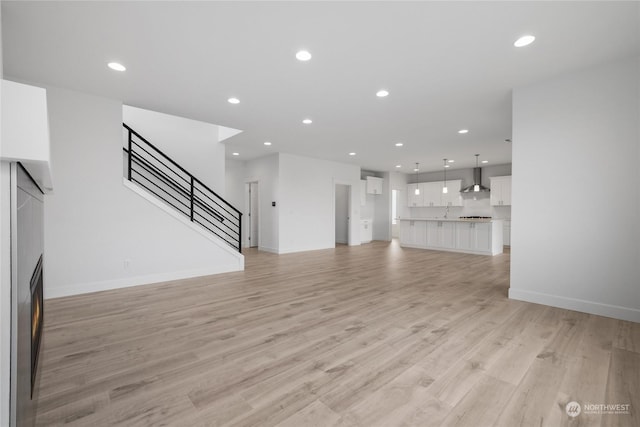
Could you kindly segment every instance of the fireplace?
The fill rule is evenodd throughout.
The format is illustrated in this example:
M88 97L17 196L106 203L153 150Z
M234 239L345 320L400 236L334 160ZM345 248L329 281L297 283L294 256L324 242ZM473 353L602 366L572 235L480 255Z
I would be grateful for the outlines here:
M39 356L43 325L44 308L43 297L43 287L42 256L40 256L35 270L32 276L31 283L31 335L31 390L30 394L33 399L34 389Z
M11 243L11 311L10 375L9 426L31 427L35 425L35 415L37 410L39 378L42 372L42 361L39 362L40 355L45 351L44 324L43 266L44 258L44 196L34 180L20 164L12 163L10 167L11 186L10 203ZM0 425L8 425L1 419Z

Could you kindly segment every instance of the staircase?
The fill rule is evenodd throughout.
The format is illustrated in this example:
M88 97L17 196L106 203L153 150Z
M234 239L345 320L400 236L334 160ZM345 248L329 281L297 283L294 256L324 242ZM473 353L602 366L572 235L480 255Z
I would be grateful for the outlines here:
M241 253L241 222L242 214L234 207L130 127L123 122L124 127L128 133L127 146L122 148L126 155L125 175L127 180L143 188L186 217L193 223L197 224L223 241L237 251Z

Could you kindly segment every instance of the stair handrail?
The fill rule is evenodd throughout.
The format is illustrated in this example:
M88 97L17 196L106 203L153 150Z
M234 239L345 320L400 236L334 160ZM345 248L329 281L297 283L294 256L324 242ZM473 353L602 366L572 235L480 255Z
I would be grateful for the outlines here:
M127 179L131 182L135 182L143 187L195 222L210 231L240 252L242 252L242 213L200 180L124 122L123 126L128 132L128 148L123 147L123 151L127 153ZM134 162L153 178L152 181L148 175L143 174L136 168L135 172L158 190L153 190L132 176ZM168 195L181 205L189 210L189 214L163 197ZM146 149L137 141L132 140L134 136L157 153L161 158L157 157ZM171 173L187 184L184 186L167 172ZM184 174L187 178L172 170L171 165ZM175 196L186 198L188 203L184 203ZM140 154L140 150L151 157L147 158ZM235 236L230 234L224 228L237 235L237 242ZM196 216L196 208L203 209ZM220 225L215 224L210 218L218 221ZM166 187L158 186L158 181ZM208 198L213 205L203 199ZM151 159L157 161L157 167ZM171 189L175 193L169 192L167 188ZM226 239L223 235L228 236L231 240ZM212 229L207 225L213 226L216 230ZM232 222L228 225L226 219ZM160 166L167 171L160 170ZM225 217L223 211L229 216ZM201 194L196 196L196 191ZM237 225L237 231L233 228ZM201 214L204 210L206 215ZM135 151L133 145L137 147Z
M236 208L210 188L200 180L185 169L177 163L167 155L129 126L124 122L123 125L126 129L139 138L160 154L166 159L188 176L207 190L213 194L226 204L226 205L234 210L238 214L242 215L242 213Z

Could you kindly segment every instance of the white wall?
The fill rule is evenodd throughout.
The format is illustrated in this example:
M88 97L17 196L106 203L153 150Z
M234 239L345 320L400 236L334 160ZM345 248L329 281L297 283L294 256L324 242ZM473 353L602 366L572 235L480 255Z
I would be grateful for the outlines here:
M387 172L376 172L365 170L361 170L361 178L365 180L367 176L377 177L383 179L383 183L382 194L365 194L366 205L361 206L361 218L371 220L372 228L372 236L373 240L389 241L391 237L391 183L390 179L391 173Z
M390 185L389 193L393 190L397 190L397 217L405 217L409 216L409 210L407 200L407 174L394 171L389 173L389 187ZM392 225L392 237L399 237L399 221L394 225Z
M371 194L366 193L366 182L365 185L365 205L361 205L360 210L360 219L366 219L371 220L372 224L374 220L375 214L375 205L377 195ZM361 170L360 179L366 181L366 176L379 177L380 173L366 170Z
M125 123L222 197L225 198L225 146L218 141L219 127L216 125L129 106L123 106L123 119Z
M373 195L374 201L374 213L372 229L373 240L387 241L391 240L391 200L390 173L386 172L381 174L383 181L382 195Z
M575 72L528 87L515 90L513 96L513 181L511 285L508 295L512 298L640 322L640 162L640 57ZM542 168L548 173L539 173Z
M218 142L221 142L234 136L242 132L241 130L236 129L218 125Z
M284 253L318 249L333 248L335 244L334 236L335 228L334 203L335 184L352 185L351 197L350 230L349 240L352 245L360 245L360 205L359 192L360 170L358 166L280 153L279 174L280 196L279 226L280 230L279 253Z
M66 295L241 269L243 258L230 253L125 187L122 181L122 104L117 101L54 88L49 88L48 93L51 139L52 162L56 171L55 193L45 196L45 297L49 298ZM130 260L130 266L125 268L125 260ZM220 170L224 173L224 164Z
M244 182L259 182L259 209L260 213L259 234L259 249L276 253L285 253L319 249L333 248L335 244L335 184L352 185L349 236L349 244L356 245L360 244L359 229L360 210L359 197L359 168L355 166L288 154L276 154L246 162L244 169ZM272 202L276 202L276 206L272 206Z
M279 226L279 214L281 207L279 196L279 154L269 156L246 162L245 169L245 177L244 182L258 182L259 192L259 249L261 250L278 253L280 245ZM271 205L275 200L276 206ZM245 231L247 222L245 220Z
M225 197L227 201L244 214L245 210L245 203L244 199L245 195L245 162L243 161L231 159L225 159Z
M365 205L360 205L360 215L361 219L368 219L373 221L375 216L375 199L376 195L365 193Z
M246 239L248 228L248 220L247 209L248 205L245 200L245 162L243 161L227 158L225 161L225 199L243 214L242 219L242 232L243 246L247 246L248 241Z

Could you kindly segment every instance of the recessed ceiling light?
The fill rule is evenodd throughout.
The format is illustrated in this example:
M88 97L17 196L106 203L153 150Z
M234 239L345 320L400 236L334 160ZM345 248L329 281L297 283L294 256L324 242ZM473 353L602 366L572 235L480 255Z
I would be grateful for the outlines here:
M450 163L454 163L456 161L452 159L448 159L450 160L446 160Z
M239 153L237 152L233 152L232 155L235 156L239 156Z
M305 50L301 50L296 53L296 58L300 61L306 61L310 60L312 56L309 52Z
M401 166L403 165L397 165L394 167L399 168L403 167Z
M228 99L228 102L232 104L239 104L240 102L240 100L238 98L232 97Z
M451 165L447 164L443 166L446 168L450 168L450 166Z
M398 147L402 147L404 144L402 142L398 142L394 144L396 145L394 146Z
M126 67L119 63L115 62L110 62L109 64L108 62L108 67L112 69L117 71L121 71L121 72L126 70Z
M265 144L263 145L267 146L271 146L272 144L271 142L267 141L263 143Z
M310 119L306 119L302 120L302 123L305 124L311 124L312 122L312 120Z
M419 170L419 168L414 168L413 170L414 172L418 172Z
M535 36L531 35L524 35L516 40L514 43L515 48L516 47L523 47L528 45L534 42L535 40Z
M480 162L484 164L488 163L488 160L483 160Z
M355 152L351 152L350 151L349 156L354 156L357 154Z
M389 95L389 92L386 90L379 90L376 94L377 97L385 97Z
M460 134L465 134L469 132L469 130L467 129L462 129L457 132Z

